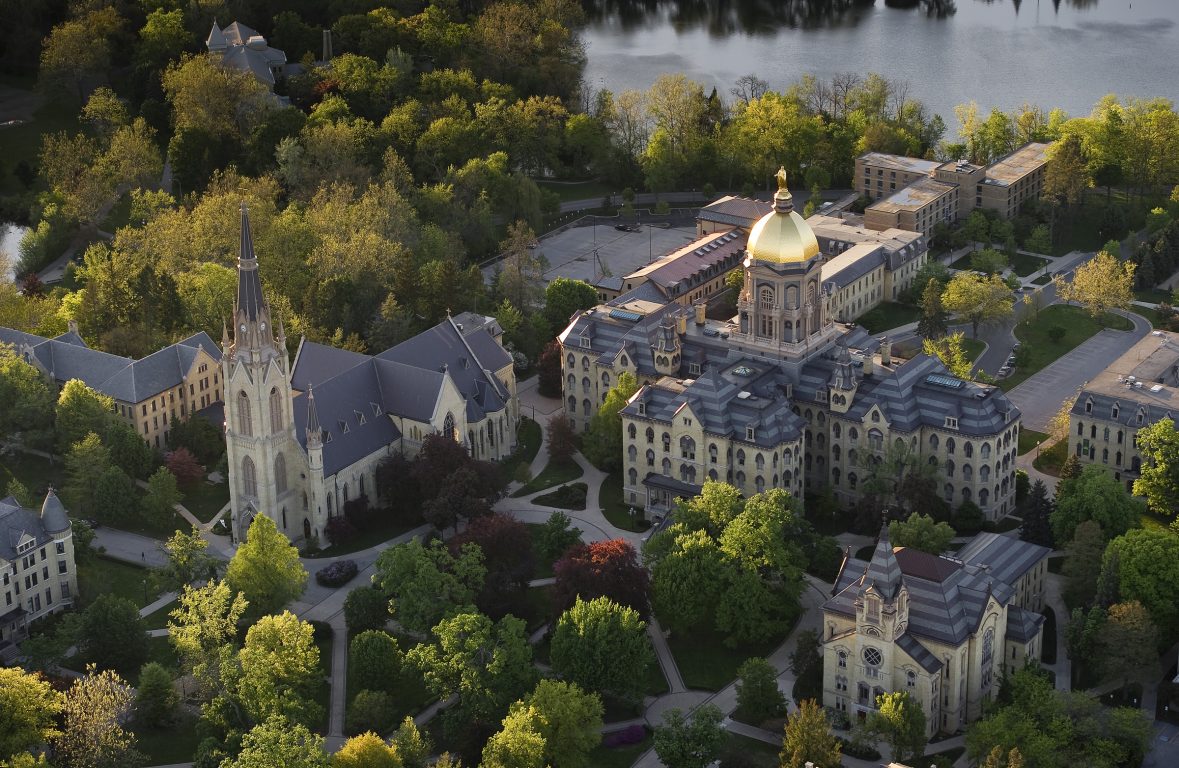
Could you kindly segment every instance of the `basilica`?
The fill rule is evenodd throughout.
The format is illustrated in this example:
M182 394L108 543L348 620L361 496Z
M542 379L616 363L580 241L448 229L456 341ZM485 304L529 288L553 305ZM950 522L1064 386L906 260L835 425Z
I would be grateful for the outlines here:
M512 359L501 343L502 331L493 319L469 313L453 317L393 348L372 356L301 340L293 363L289 360L283 324L273 316L265 295L252 242L247 210L242 206L237 288L232 329L224 329L220 371L225 393L225 425L234 541L241 541L255 515L265 514L293 541L322 542L329 519L344 514L347 503L363 498L371 505L383 504L375 484L375 468L384 458L400 453L413 457L428 434L445 434L465 446L477 460L506 458L514 448L519 416Z
M624 435L624 501L659 517L671 510L676 499L697 494L705 480L725 480L747 495L780 487L800 498L808 491L830 488L844 506L854 503L888 451L902 452L934 467L939 492L952 507L972 501L993 521L1014 508L1015 462L1020 412L998 388L953 377L937 358L919 354L908 362L894 357L888 338L875 339L859 326L837 321L840 284L824 278L824 266L846 254L824 253L810 225L796 212L782 173L772 207L749 229L742 266L744 277L734 318L718 321L707 318L703 302L690 307L664 301L643 286L575 316L560 336L566 410L581 430L623 372L633 373L642 387L622 411ZM912 268L894 273L897 289L912 279Z

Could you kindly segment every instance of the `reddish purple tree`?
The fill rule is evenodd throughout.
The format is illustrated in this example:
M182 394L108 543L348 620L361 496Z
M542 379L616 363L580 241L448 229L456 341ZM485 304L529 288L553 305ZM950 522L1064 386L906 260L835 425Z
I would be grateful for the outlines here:
M463 544L474 543L482 550L487 572L483 589L475 601L478 608L489 616L496 617L520 610L522 595L534 573L535 563L529 527L514 518L499 514L489 514L471 520L466 530L451 539L448 543L452 555L457 557Z
M621 605L633 608L644 618L650 613L649 572L639 563L637 552L631 544L621 539L573 545L554 565L556 581L553 592L553 604L554 616L558 616L571 607L579 595L584 602L604 596Z
M551 397L560 397L562 389L561 374L561 348L559 342L552 340L543 349L537 363L538 379L538 391L542 396Z
M167 453L165 458L165 462L168 469L176 478L178 483L182 486L190 486L204 478L204 468L197 460L193 453L186 448L180 447Z

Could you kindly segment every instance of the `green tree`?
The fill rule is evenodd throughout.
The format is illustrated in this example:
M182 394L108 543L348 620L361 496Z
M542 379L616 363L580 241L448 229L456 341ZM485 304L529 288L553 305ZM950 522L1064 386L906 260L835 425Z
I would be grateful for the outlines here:
M573 314L579 310L590 309L598 303L597 293L593 286L583 281L558 276L550 282L545 290L545 316L554 335L558 334L569 322Z
M1097 633L1096 643L1103 681L1118 683L1121 687L1133 682L1145 685L1155 680L1158 675L1158 658L1159 632L1146 609L1137 600L1113 605L1108 609L1106 620Z
M182 662L184 669L196 678L204 698L209 699L222 688L220 660L232 654L236 637L237 625L246 610L247 602L241 593L232 591L224 580L194 588L186 583L178 599L178 607L169 614L169 639Z
M123 470L116 466L109 466L98 478L92 490L91 509L99 519L110 522L121 522L133 519L140 509L134 482Z
M331 768L404 768L396 747L387 743L374 732L366 732L348 739L331 758Z
M530 695L522 702L513 705L513 711L523 710L527 712L535 730L544 739L544 760L546 764L580 768L588 764L590 752L601 742L603 707L600 697L595 693L587 693L573 683L542 679Z
M279 715L272 715L263 722L255 726L244 736L240 754L221 763L221 768L322 768L328 768L330 764L328 756L324 751L323 739L309 731L303 724L291 722Z
M376 690L364 689L357 692L348 706L346 714L346 725L348 733L375 732L386 732L391 726L396 716L395 704L389 693Z
M134 696L132 689L116 672L109 670L98 672L93 665L88 665L85 676L76 680L64 696L62 730L50 740L53 750L55 764L67 768L135 768L145 764L144 756L135 749L136 737L124 726L130 719Z
M1044 197L1070 207L1082 201L1084 192L1090 184L1089 174L1080 139L1074 134L1067 134L1052 144L1049 151L1049 161L1045 179L1043 193Z
M63 491L63 500L70 509L79 514L94 510L93 495L99 480L111 466L109 452L95 433L91 432L72 445L65 459L66 482Z
M1132 530L1112 540L1106 549L1105 562L1117 556L1119 575L1119 593L1123 601L1138 601L1148 610L1163 639L1168 641L1179 635L1179 537L1169 530L1147 528Z
M58 398L55 415L57 444L60 450L65 451L91 433L98 435L104 434L109 420L113 419L114 403L113 399L97 392L78 379L71 379L64 384Z
M738 707L746 719L754 723L759 723L771 718L780 716L786 709L786 701L777 684L777 672L765 658L753 657L744 661L738 669L736 688Z
M149 516L158 520L171 520L175 514L174 506L181 501L183 497L177 486L176 479L166 467L160 467L148 480L148 486L141 503L142 510Z
M1031 232L1025 240L1024 247L1027 251L1034 253L1048 255L1052 255L1052 247L1050 231L1047 225L1039 224L1033 228Z
M140 41L137 50L140 67L151 70L162 70L167 63L176 58L194 43L193 36L184 28L182 10L166 11L162 8L157 8L147 15L144 25L139 32Z
M551 643L551 659L554 670L585 690L610 693L633 698L640 694L646 668L653 660L650 643L646 635L646 625L634 609L621 606L605 597L586 602L578 598L572 607L558 619Z
M1065 548L1068 555L1063 566L1063 574L1065 578L1064 599L1069 606L1087 606L1095 597L1100 568L1101 559L1106 547L1107 540L1098 523L1090 520L1079 524Z
M424 632L446 617L473 610L475 597L482 588L486 574L481 550L474 544L464 545L456 559L440 541L425 547L417 539L387 549L377 559L374 580L389 600L390 612L401 625L413 631Z
M367 630L356 635L351 639L349 657L349 674L353 684L357 689L364 688L376 691L393 692L402 672L403 655L395 638L386 632L377 630Z
M252 520L245 542L240 545L227 567L226 580L231 590L241 593L248 602L251 615L258 616L274 612L302 594L308 576L299 559L298 551L267 516L259 514Z
M1055 542L1052 532L1050 520L1054 506L1054 502L1048 495L1047 488L1042 480L1037 479L1032 486L1027 502L1023 511L1023 519L1020 531L1020 537L1025 541L1054 549Z
M1118 536L1137 526L1143 505L1128 494L1120 482L1103 467L1091 465L1084 467L1079 477L1062 481L1057 488L1056 508L1050 517L1055 541L1069 541L1077 527L1084 520L1092 520L1098 523L1107 539Z
M404 768L426 768L427 758L433 754L433 746L429 738L418 729L412 717L407 716L392 737L391 741L396 750Z
M63 706L63 698L41 675L27 673L18 667L0 667L0 756L9 757L31 749L57 736L57 717Z
M652 572L652 608L664 623L676 629L685 630L708 623L715 614L727 573L723 554L713 539L704 531L675 534L671 551L654 565Z
M605 400L591 419L588 432L582 438L582 449L586 458L599 468L605 470L617 469L622 464L622 421L620 413L630 399L638 390L638 384L634 375L624 371L619 377L617 383L608 392Z
M905 521L895 520L889 523L889 536L894 546L909 547L933 554L939 554L945 551L956 534L953 528L944 522L935 522L931 516L914 512Z
M1058 294L1064 301L1075 301L1087 310L1089 314L1100 322L1106 313L1113 309L1128 309L1134 300L1134 273L1136 266L1132 261L1122 261L1108 251L1102 250L1092 259L1075 268L1071 282L1059 274L1052 278Z
M890 745L894 760L907 760L922 755L927 739L925 733L926 719L920 703L911 699L907 691L880 694L876 699L877 711L870 714L868 726L872 731L882 734Z
M972 337L977 338L979 325L998 321L1010 317L1013 307L1013 300L1011 291L996 274L988 278L966 272L958 272L948 283L942 296L942 303L946 310L959 315L972 324Z
M178 530L164 543L163 547L168 557L168 564L163 570L162 575L167 583L176 589L199 580L206 581L215 578L218 568L218 561L207 553L208 543L201 535L200 530L194 527L188 533Z
M7 345L0 345L0 401L10 405L0 410L0 439L17 439L33 447L46 447L52 432L54 417L54 395L47 381L36 368L26 362Z
M837 768L842 765L840 741L830 732L830 727L823 709L813 700L800 701L798 711L789 715L785 727L785 735L780 756L781 768L802 768L810 762L816 768Z
M681 525L680 532L703 530L714 536L718 536L744 509L745 502L740 493L734 486L722 482L706 481L699 495L686 500L677 500L676 522Z
M991 241L990 232L990 222L980 209L971 212L962 226L962 230L968 240L976 246L980 244L988 245Z
M266 87L249 72L221 66L212 55L184 56L179 62L168 65L162 76L163 89L172 108L173 121L177 134L202 134L216 140L224 137L247 138L256 125L260 124L272 106Z
M991 275L998 274L1008 267L1008 260L1005 254L990 248L985 248L974 253L971 258L971 265L972 269Z
M524 622L510 615L494 623L484 615L468 613L441 620L433 631L437 644L422 643L406 653L407 660L421 672L430 691L443 699L458 695L459 704L447 711L453 722L490 724L501 718L511 702L521 697L535 682L536 672L532 664L532 650L527 641Z
M973 367L973 363L967 356L963 345L964 335L960 332L936 339L925 338L922 343L923 351L926 355L938 358L952 375L963 380L970 380Z
M524 221L517 221L509 226L506 239L499 244L503 257L496 279L497 293L522 311L529 312L539 304L543 290L541 286L548 263L543 254L535 248L536 236L531 227Z
M244 644L238 655L240 674L236 687L236 692L244 710L256 723L279 714L289 721L310 726L318 724L323 708L312 699L314 686L320 675L318 668L319 652L314 642L312 625L298 619L287 610L280 614L264 616L248 630Z
M381 590L375 587L356 588L348 593L344 603L345 622L349 633L354 635L369 630L380 630L385 627L390 617L388 603Z
M148 644L145 624L139 615L139 609L133 602L110 593L99 595L83 614L79 648L85 659L105 669L113 669L119 672L128 673L135 671L146 661L148 654Z
M922 315L918 322L917 333L925 340L939 339L947 333L946 313L941 298L944 286L938 279L931 277L925 285L919 301L922 311Z
M482 753L481 768L544 768L545 739L536 729L534 720L526 707L512 710L504 719L501 730L493 735L487 742Z
M157 662L149 662L141 668L135 696L135 716L137 721L150 727L162 727L168 724L173 717L178 700L172 676L164 666Z
M1156 513L1167 516L1173 515L1179 498L1179 432L1170 418L1165 418L1137 431L1137 447L1143 458L1140 477L1135 479L1133 488L1135 495L1146 497L1147 506Z
M85 82L89 78L103 73L110 65L110 52L108 38L117 31L121 21L113 6L99 10L93 10L78 18L68 20L54 27L43 43L39 73L39 86L51 91L66 91L77 97L79 104L83 99Z
M534 545L537 551L537 555L545 562L550 562L561 556L571 547L580 541L582 531L578 528L572 527L571 520L567 514L558 510L553 512L542 526L535 530Z
M715 705L706 704L697 708L689 718L685 718L682 711L676 707L665 712L663 724L654 728L654 749L659 758L667 768L704 768L712 763L718 756L726 737L722 722L723 714Z

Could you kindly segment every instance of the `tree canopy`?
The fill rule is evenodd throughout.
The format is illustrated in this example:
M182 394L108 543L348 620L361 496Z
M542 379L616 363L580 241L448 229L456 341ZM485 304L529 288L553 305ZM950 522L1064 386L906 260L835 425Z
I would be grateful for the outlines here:
M227 566L226 581L232 590L241 593L249 603L248 611L255 616L273 613L302 594L308 576L299 559L298 551L267 516L260 514L255 516L248 530L246 541L240 545Z
M1012 315L1013 305L1012 292L998 275L985 277L968 272L959 272L953 276L943 292L942 303L946 310L959 315L972 325L972 337L977 338L979 325L999 321Z
M1167 516L1173 516L1179 500L1179 434L1172 419L1165 418L1138 430L1136 437L1138 450L1143 459L1139 477L1135 479L1133 488L1135 495L1145 497L1147 505L1153 512Z
M610 693L627 697L636 697L640 694L646 668L654 661L645 623L634 609L616 604L605 596L587 601L577 598L572 607L563 613L557 621L551 644L551 660L555 671L587 691Z

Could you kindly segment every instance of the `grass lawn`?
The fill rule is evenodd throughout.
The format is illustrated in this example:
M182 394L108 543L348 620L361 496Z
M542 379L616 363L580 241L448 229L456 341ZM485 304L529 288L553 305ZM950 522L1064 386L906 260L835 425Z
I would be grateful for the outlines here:
M1026 277L1041 269L1049 262L1045 259L1021 253L1017 253L1015 257L1010 260L1012 270L1021 277Z
M597 180L589 180L577 182L556 182L549 180L537 180L536 184L541 189L555 193L562 202L577 200L594 200L595 208L608 195L621 192L621 190L613 188L609 185Z
M711 629L700 629L687 633L673 633L668 642L685 685L692 690L718 691L733 682L737 675L737 668L749 657L767 657L782 641L782 637L776 637L764 643L730 648L723 643L723 635Z
M1040 311L1037 317L1026 320L1017 325L1014 332L1027 352L1027 362L1014 370L1011 376L1000 381L999 386L1008 391L1103 329L1130 330L1133 326L1130 320L1118 315L1107 315L1104 319L1104 325L1100 325L1081 307L1059 304L1050 306ZM1059 341L1053 341L1049 336L1049 331L1054 328L1064 328L1064 334Z
M871 333L877 333L918 321L921 316L921 309L915 305L903 304L892 302L884 302L858 318L856 322Z
M962 344L963 351L967 359L972 362L978 358L986 348L986 343L978 339L968 338L964 338Z
M950 264L950 269L961 270L974 270L971 264L974 254L972 250Z
M1032 280L1032 284L1041 285L1041 286L1046 285L1052 281L1052 277L1048 275L1042 275Z
M61 462L52 463L42 457L17 451L10 455L0 456L0 493L13 478L19 480L36 500L42 501L50 484L56 489L60 489L65 483L64 467ZM36 503L38 509L41 503Z
M178 602L174 600L156 611L143 618L147 629L165 629L170 618L169 614L178 607Z
M649 731L647 737L642 741L636 744L618 747L608 747L600 745L590 752L588 763L596 768L630 768L641 755L651 748L654 740Z
M527 466L535 459L542 440L541 427L536 421L525 417L521 417L517 437L517 447L513 454L501 463L503 482L510 481L520 465Z
M1143 528L1165 531L1169 530L1170 522L1169 520L1147 510L1142 512L1139 517L1140 525Z
M79 603L83 606L87 605L99 595L108 593L128 599L141 608L147 605L158 597L160 592L152 583L148 569L96 555L84 558L78 562Z
M533 503L544 506L548 506L561 509L578 511L586 509L586 499L588 488L586 483L578 482L560 486L552 492L534 498Z
M1063 464L1067 458L1068 444L1065 439L1047 448L1041 448L1038 457L1033 461L1033 465L1037 470L1058 478Z
M615 527L624 530L635 532L647 531L650 527L650 522L645 520L637 521L631 514L632 507L637 513L642 513L642 504L630 505L624 501L623 492L623 476L620 470L610 474L603 480L599 493L599 502L606 518Z
M180 662L169 637L149 637L148 646L149 651L148 662L157 662L169 670L175 675L179 674Z
M524 497L533 493L567 483L577 479L583 474L583 470L576 462L570 461L561 463L550 461L536 477L512 494L514 498Z
M380 518L367 529L360 531L353 538L338 545L334 544L314 552L303 552L301 557L310 558L328 558L360 551L384 542L409 531L422 524L422 519L416 516L410 519L405 519L394 516Z
M1018 455L1023 455L1032 450L1039 444L1050 436L1045 433L1039 432L1025 428L1020 431L1018 438Z
M1155 328L1165 328L1167 324L1162 315L1157 309L1150 308L1134 305L1129 308L1130 311L1143 317Z
M32 120L20 125L0 128L0 142L5 148L6 166L9 172L0 176L0 194L12 194L25 191L23 185L10 170L21 159L26 160L35 170L39 165L38 159L43 135L59 131L77 132L81 129L77 117L81 106L69 98L48 98L35 112ZM5 84L17 88L32 90L35 85L31 78L17 80L6 78ZM44 183L39 177L31 189L38 190L44 188Z
M782 745L775 745L756 739L733 733L728 733L726 743L722 750L722 755L739 755L744 759L740 764L752 768L777 768L780 764L779 753Z
M174 723L162 728L136 727L132 729L137 739L137 748L147 756L149 765L167 765L191 762L200 740L196 731L196 718L190 714L182 712Z
M1150 289L1139 289L1134 291L1134 296L1136 300L1145 301L1151 303L1163 303L1161 302L1171 303L1173 297L1172 292L1157 288Z
M207 481L201 481L187 488L182 489L183 497L181 504L202 522L207 523L229 502L229 491L227 482L213 484Z
M314 642L319 652L318 667L322 677L316 682L313 698L323 709L323 717L321 728L316 730L322 735L326 734L330 726L330 705L332 661L333 632L330 626L323 622L311 621L314 631Z

